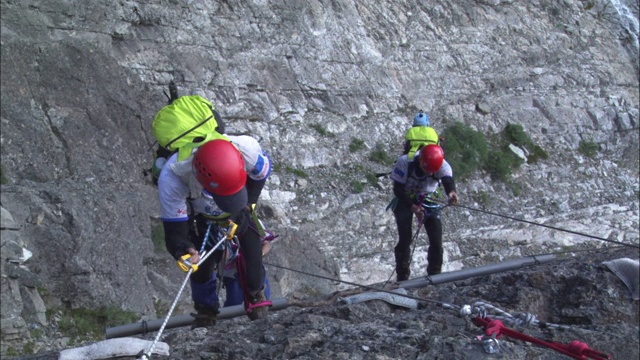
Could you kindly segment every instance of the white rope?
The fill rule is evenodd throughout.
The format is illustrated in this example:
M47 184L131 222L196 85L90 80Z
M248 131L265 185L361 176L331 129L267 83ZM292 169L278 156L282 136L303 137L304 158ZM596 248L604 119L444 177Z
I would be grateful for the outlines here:
M151 346L148 351L139 358L139 360L149 360L152 353L163 332L166 325L172 313L176 306L181 294L185 287L193 270L192 266L187 273L178 293L173 302L170 308L168 313L165 318L161 327ZM197 267L204 262L226 239L224 236L211 250L203 256L197 264Z

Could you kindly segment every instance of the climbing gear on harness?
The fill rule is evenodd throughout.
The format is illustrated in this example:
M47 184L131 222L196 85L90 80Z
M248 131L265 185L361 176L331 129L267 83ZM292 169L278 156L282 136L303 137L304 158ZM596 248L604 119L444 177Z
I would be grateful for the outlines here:
M192 270L192 272L196 272L198 269L198 264L193 264L191 261L192 254L184 254L177 260L177 264L180 269L185 272ZM210 241L210 234L212 223L210 223L205 234L204 240L201 247L199 253L203 255L206 253L205 248L207 244L211 245ZM230 226L228 231L225 237L228 241L233 239L238 226L235 222L229 221Z

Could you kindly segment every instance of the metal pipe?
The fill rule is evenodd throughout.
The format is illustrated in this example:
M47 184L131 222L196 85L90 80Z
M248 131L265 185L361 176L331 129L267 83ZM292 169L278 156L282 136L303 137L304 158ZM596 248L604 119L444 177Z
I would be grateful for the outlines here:
M104 331L106 339L116 338L148 333L159 330L164 320L165 319L157 319L146 321L108 328ZM189 326L193 323L194 317L188 314L184 314L170 317L165 327L166 329L187 326ZM220 319L228 319L246 314L243 304L221 308L217 318ZM269 310L280 310L288 307L288 302L286 298L278 298L272 300L272 305Z
M465 269L443 273L435 275L421 277L400 282L398 286L406 289L424 287L430 285L435 285L450 282L468 279L468 278L482 276L505 271L549 262L555 259L555 255L537 255L508 260L501 262L478 267Z
M448 272L435 275L416 278L400 282L399 287L406 289L422 287L467 279L473 277L482 276L515 269L549 262L555 259L555 255L536 255L501 262L478 267ZM162 324L163 319L152 320L109 328L105 330L106 339L129 336L146 333L159 330ZM217 318L224 319L245 315L246 313L243 304L221 308ZM191 325L194 319L191 315L180 315L169 318L165 328L171 328L182 327ZM289 306L286 298L273 299L270 309L274 311L283 309Z

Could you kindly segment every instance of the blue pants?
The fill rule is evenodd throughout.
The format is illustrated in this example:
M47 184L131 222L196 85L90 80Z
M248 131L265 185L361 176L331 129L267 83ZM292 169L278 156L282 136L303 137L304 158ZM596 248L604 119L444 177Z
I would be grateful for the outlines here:
M226 291L226 299L224 303L224 307L242 304L244 300L244 294L242 289L240 285L240 282L237 278L237 274L233 277L224 277L223 281ZM264 279L265 294L266 298L270 300L270 287L269 282L266 275Z
M197 283L193 281L190 281L192 293L192 302L210 307L219 302L217 295L217 279L216 281L215 273L206 283ZM233 277L223 277L223 281L226 292L226 299L224 305L224 307L242 304L244 300L244 294L239 281L237 278L237 273L235 273ZM264 283L266 299L270 299L270 286L265 272Z

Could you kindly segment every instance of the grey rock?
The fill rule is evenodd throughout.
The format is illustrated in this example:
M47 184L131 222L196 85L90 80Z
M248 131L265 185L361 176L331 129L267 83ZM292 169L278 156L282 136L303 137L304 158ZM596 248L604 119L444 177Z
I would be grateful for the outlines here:
M1 223L0 228L3 230L19 230L20 228L11 215L5 208L0 206L0 219Z
M399 155L402 137L417 109L427 110L438 133L458 120L490 137L510 123L517 123L550 158L515 170L510 184L494 183L482 172L456 184L462 206L443 211L446 270L471 267L518 256L559 251L605 252L606 240L638 244L639 212L638 90L637 1L573 2L438 0L426 6L390 1L227 2L159 1L136 2L39 0L28 2L2 0L2 130L0 137L2 152L2 358L10 347L21 350L34 331L23 317L23 292L37 291L49 311L118 305L144 319L157 317L155 306L174 301L171 284L180 283L182 276L170 255L153 244L151 232L159 216L157 193L144 171L152 162L152 118L166 100L163 91L173 79L182 94L198 94L211 99L233 132L254 135L270 153L277 167L263 194L258 212L268 227L280 236L266 259L274 295L297 298L329 293L349 287L344 283L376 283L392 277L393 249L397 237L393 216L384 210L392 195L391 182L384 177L373 187L364 182L369 173L389 172L391 164L371 161L371 153L380 143L392 162ZM466 321L427 312L396 320L403 313L385 304L357 304L338 308L286 310L261 323L229 322L223 341L212 347L188 333L169 332L182 347L175 357L298 358L434 358L479 358L482 354ZM625 292L614 285L618 279L571 273L571 269L555 268L559 283L553 295L567 300L567 305L542 295L540 275L519 274L495 278L496 283L462 283L455 286L483 298L492 290L500 304L535 311L546 320L591 326L637 343L637 310L616 302L617 314L605 301ZM44 338L33 340L40 351L56 351L68 345L68 338L56 330L56 322L48 319ZM553 358L539 349L505 341L505 358ZM638 358L637 349L584 335L592 348L624 350L617 358ZM411 271L418 277L426 271L426 236L419 235ZM600 241L495 216L482 210L598 236ZM5 250L19 257L22 247L34 253L23 268L6 261ZM596 142L599 149L595 159L584 157L576 150L583 139ZM352 153L348 147L354 137L364 141L364 148ZM187 294L177 301L180 311L189 311L190 300ZM365 184L364 190L356 195L350 185ZM587 284L609 284L598 293ZM566 339L563 335L543 333L548 338ZM578 288L579 296L559 288ZM522 282L538 285L518 290ZM454 300L454 289L442 293ZM256 334L269 333L268 341Z

